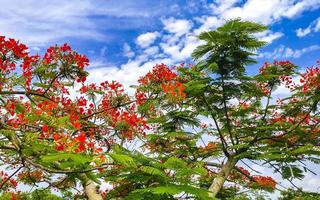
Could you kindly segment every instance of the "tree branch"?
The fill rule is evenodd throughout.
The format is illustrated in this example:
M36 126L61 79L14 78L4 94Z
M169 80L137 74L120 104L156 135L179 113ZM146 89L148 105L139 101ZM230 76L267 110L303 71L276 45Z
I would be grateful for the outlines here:
M227 144L220 129L217 121L213 113L214 112L213 110L205 98L204 96L203 99L207 107L210 111L211 116L214 121L216 127L222 144L222 149L224 153L227 157L230 155L228 151L227 150Z

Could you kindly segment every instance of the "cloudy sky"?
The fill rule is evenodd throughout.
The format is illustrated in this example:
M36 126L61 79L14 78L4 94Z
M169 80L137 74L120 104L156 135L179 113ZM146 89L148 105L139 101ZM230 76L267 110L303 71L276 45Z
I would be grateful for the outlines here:
M262 23L269 26L269 30L256 36L268 42L267 46L260 50L257 58L260 62L278 60L290 60L299 65L303 69L314 64L320 57L320 0L216 0L212 1L196 0L138 0L70 0L66 1L56 0L0 0L0 34L20 40L30 46L31 52L43 54L47 47L57 44L69 43L76 50L90 57L91 65L88 69L91 73L90 81L99 82L103 80L117 80L127 86L134 84L136 80L156 63L163 63L172 65L183 62L192 63L190 55L193 50L199 43L196 37L201 32L214 29L229 19L240 17L244 19ZM306 180L300 183L309 189L318 190L315 185L319 181L317 177L311 176ZM249 73L257 73L259 65L255 65L248 68Z
M160 0L156 1L146 0L71 0L67 1L53 0L0 0L0 34L18 39L29 45L32 51L42 54L49 45L68 43L76 50L87 55L91 61L91 65L89 69L91 73L91 81L98 81L106 79L116 79L127 85L134 84L138 77L147 71L156 63L163 63L171 65L182 62L191 63L190 53L199 43L195 36L203 31L214 29L229 19L239 17L268 25L270 29L257 36L270 43L259 52L258 58L260 62L269 61L276 59L290 59L303 68L314 64L319 57L320 49L320 0L216 0L212 1L196 0ZM259 65L248 67L249 73L255 73Z

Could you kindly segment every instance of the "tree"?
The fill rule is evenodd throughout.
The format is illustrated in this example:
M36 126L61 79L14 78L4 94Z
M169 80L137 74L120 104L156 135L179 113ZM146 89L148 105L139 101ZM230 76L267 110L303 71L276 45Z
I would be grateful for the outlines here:
M316 200L320 199L320 197L319 193L308 192L298 191L297 191L290 189L286 191L282 191L281 194L280 200L287 200L291 199L298 200Z
M121 144L126 140L131 140L135 137L142 136L148 127L143 117L136 113L129 96L124 93L120 83L107 81L100 84L86 84L87 73L83 68L89 65L89 61L85 56L73 51L69 45L55 46L49 48L43 58L29 55L27 46L15 40L0 37L0 116L1 120L0 127L1 166L6 168L7 172L0 172L0 191L12 192L12 198L18 198L19 194L14 192L18 182L37 188L39 183L45 184L45 187L58 189L62 191L77 190L79 181L83 187L85 195L90 199L102 199L101 194L96 191L96 183L99 183L96 172L112 165L106 155L110 150L110 145L119 140ZM81 87L74 98L69 91L77 82Z
M251 172L237 164L241 162L256 162L272 167L286 179L301 178L308 168L298 164L308 161L319 163L319 125L320 121L318 109L320 83L319 66L308 68L305 73L299 73L296 66L288 61L277 61L263 64L258 75L246 75L246 65L254 63L254 52L265 44L252 35L267 28L261 25L236 19L229 21L223 26L214 31L204 32L198 37L206 43L198 47L192 54L197 61L196 65L169 67L163 64L156 65L151 71L139 79L134 97L126 94L121 84L115 81L108 81L97 84L90 84L85 80L88 74L84 69L89 65L89 61L85 56L73 51L69 45L55 46L49 48L43 57L29 55L27 47L16 40L0 37L0 162L5 171L0 173L0 194L13 199L29 199L17 190L17 184L25 184L40 191L31 194L31 198L40 193L54 199L59 197L50 194L51 189L57 190L67 198L74 195L79 199L200 199L233 198L244 188L256 192L277 190L277 184L274 179ZM272 94L279 85L285 85L290 91L289 95L275 101ZM108 191L100 191L99 186L103 182L111 184ZM250 198L243 195L237 199ZM293 82L294 77L301 82ZM217 158L224 161L216 163ZM46 190L39 190L44 186Z
M148 101L144 105L151 105L163 113L150 120L154 116L148 115L149 121L159 124L158 133L154 135L150 135L147 144L155 154L161 156L165 160L171 157L177 157L187 163L186 166L191 166L196 163L208 168L209 180L198 179L201 183L196 187L208 188L210 197L222 197L222 188L226 180L234 182L246 188L260 188L269 191L276 189L277 182L271 177L258 175L251 175L247 169L236 166L239 162L257 162L272 168L295 186L292 180L296 178L301 179L307 171L314 173L303 164L307 161L319 163L319 113L318 109L319 95L319 66L308 68L305 73L299 73L297 66L289 61L277 61L264 64L257 75L246 75L246 66L256 62L253 57L256 51L266 43L255 38L254 34L266 30L265 26L251 22L245 22L238 19L229 21L224 25L216 30L202 33L198 38L206 43L196 48L192 55L199 61L196 65L189 67L178 66L176 75L169 80L159 79L165 72L158 73L164 66L156 66L151 73L140 79L140 85L139 90L144 91ZM291 93L278 100L273 99L273 93L280 86L285 86ZM202 149L197 144L202 136L211 136L212 140L208 141ZM216 157L223 158L224 162L218 163L210 161ZM210 122L201 124L200 119L204 119ZM219 171L213 171L211 167L215 167ZM155 102L155 98L162 99ZM292 81L297 78L299 82ZM196 180L191 183L196 185Z

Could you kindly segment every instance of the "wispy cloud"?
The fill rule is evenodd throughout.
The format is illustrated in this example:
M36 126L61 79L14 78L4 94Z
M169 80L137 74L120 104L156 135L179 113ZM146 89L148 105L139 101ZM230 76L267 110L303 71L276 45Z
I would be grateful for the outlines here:
M91 7L90 1L71 1L67 4L62 1L56 1L53 3L49 1L40 1L30 0L26 1L10 0L5 0L1 2L0 11L0 29L2 34L22 40L32 46L42 45L48 42L58 40L59 38L72 37L78 38L81 37L93 37L99 39L105 39L104 35L98 32L94 23L86 19L87 16Z
M316 0L248 0L241 4L240 3L244 1L236 0L232 0L220 1L220 0L215 3L213 3L212 8L214 14L224 19L227 19L239 17L246 20L251 20L262 23L267 24L272 24L278 21L282 18L287 18L291 19L296 17L302 14L303 12L316 9L320 7L320 1Z
M156 32L149 32L142 34L137 37L136 42L140 47L144 48L149 46L153 43L154 43L157 38L159 35L159 33L155 31Z
M226 1L216 1L210 6L213 11L211 15L205 15L192 18L180 18L176 17L162 18L162 26L153 31L148 31L136 37L136 43L134 54L131 47L124 42L125 55L130 58L127 63L123 64L118 68L100 68L101 71L108 71L102 77L109 78L118 78L126 83L132 84L148 69L156 63L164 63L170 65L178 64L180 62L184 62L190 59L192 51L201 43L196 36L200 33L204 31L212 30L224 23L226 19L231 18L242 17L246 19L271 24L276 22L284 18L291 18L299 16L302 12L313 9L318 5L317 1L311 1L307 0L300 4L298 1L256 0L248 0L241 4L240 1L232 0ZM260 54L260 57L269 58L290 57L297 58L306 53L318 49L317 44L306 48L294 50L290 48L282 46L274 50L274 52L267 52ZM255 36L260 39L270 43L284 36L282 32L269 30ZM262 9L262 14L259 14L259 9ZM232 11L237 11L231 15ZM286 11L290 13L282 13ZM241 12L238 11L240 8Z
M33 0L2 0L0 8L0 26L1 34L18 39L22 40L30 46L45 46L49 43L66 40L66 38L79 39L85 39L99 41L105 41L110 39L105 30L142 27L153 23L145 23L154 17L172 13L170 9L163 10L161 5L166 3L156 4L146 0L142 0L138 2L134 1L124 0L120 3L114 0L108 1L104 1L84 0L80 1L76 0L63 1L57 0L45 0L41 1Z
M256 34L256 37L263 41L264 41L270 44L271 43L275 40L276 40L282 37L284 34L280 32L273 32L269 30Z
M279 47L274 49L274 51L270 52L266 52L260 53L258 57L262 58L261 57L269 59L274 58L272 59L283 58L299 58L304 54L308 53L309 52L315 51L320 49L320 46L318 45L313 45L300 49L293 49L282 45L282 46Z
M298 37L303 37L313 32L319 32L320 30L320 17L318 18L312 22L311 22L309 26L303 29L304 28L300 28L296 30L296 33Z

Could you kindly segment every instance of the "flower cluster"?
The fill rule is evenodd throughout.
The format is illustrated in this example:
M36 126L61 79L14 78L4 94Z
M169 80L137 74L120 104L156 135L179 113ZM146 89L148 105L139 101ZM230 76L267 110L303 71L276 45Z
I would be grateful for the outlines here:
M56 150L61 151L71 152L78 153L89 151L89 150L93 152L94 153L98 153L102 151L101 147L96 147L95 145L93 133L94 131L95 130L91 129L87 132L83 131L79 131L81 132L77 135L73 137L64 133L57 133L53 134L53 138L56 144Z
M260 87L263 93L266 95L270 94L271 90L272 90L271 86L277 84L283 83L286 87L290 89L291 91L295 89L296 86L291 76L293 72L296 67L294 64L289 61L275 61L271 64L267 62L265 62L263 66L259 69L260 75L261 75L265 76L263 81L257 83L258 87ZM273 76L268 76L271 75ZM272 77L271 79L269 78Z
M70 46L69 45L65 43L63 46L57 46L49 47L46 52L43 59L43 63L46 65L55 64L60 60L65 62L65 64L70 66L76 64L79 68L83 69L84 67L89 65L89 59L84 55L82 55L72 50Z
M126 95L122 94L123 90L122 86L114 82L111 84L105 84L105 87L109 87L109 91L103 96L101 107L104 111L104 117L111 127L117 131L119 131L124 138L131 140L135 134L140 134L145 135L145 131L149 129L149 128L144 117L137 115L135 111L136 107L134 103L130 106L128 106L126 110L117 106L123 103L126 104L129 100Z
M277 184L275 180L271 177L267 176L263 176L255 175L252 176L249 171L242 167L238 167L242 174L244 174L242 178L243 179L247 181L252 181L249 184L253 186L258 185L260 187L262 187L268 189L272 189L272 190L276 188L276 184ZM248 177L251 177L251 180L248 179Z
M99 117L103 118L112 129L120 133L121 137L131 140L137 134L141 135L145 135L145 131L149 129L149 128L144 117L140 116L136 113L136 104L140 105L144 100L144 93L141 93L141 99L137 99L136 102L130 100L129 96L124 93L123 86L119 83L115 81L106 81L96 85L97 84L83 85L80 89L81 94L91 94L95 92L102 95L101 104L97 106L98 112L101 113ZM78 106L85 106L87 101L84 99L78 99ZM91 103L88 107L92 108L95 106ZM88 113L89 115L92 113Z
M18 182L14 179L13 178L9 178L9 175L3 171L0 171L0 185L3 185L2 188L3 189L5 190L14 189L18 186Z
M17 61L22 64L21 65L22 71L22 76L24 77L25 81L25 85L26 89L30 89L30 85L32 78L32 66L39 61L39 56L30 56L28 51L28 47L24 44L20 43L20 42L10 38L6 39L4 36L0 36L0 73L3 74L7 74L16 69L16 65ZM0 83L0 91L3 86L3 83ZM1 79L0 82L2 82Z
M168 99L173 102L181 102L186 97L185 90L185 86L177 79L178 75L167 66L165 64L161 64L153 67L153 69L144 76L139 79L138 81L141 87L142 86L160 86L160 87L165 94L167 94ZM140 90L138 90L136 96L138 99L140 103L142 101L139 99L146 97Z
M307 68L306 72L301 75L300 82L302 85L302 92L306 93L312 91L320 89L320 67L319 69L320 63L319 66L311 67L312 68Z
M18 178L25 183L33 183L35 181L39 181L43 178L44 174L43 171L39 170L35 170L33 171L25 171L21 172L18 174Z
M253 179L259 186L264 187L272 187L270 188L274 189L276 188L276 184L277 184L275 180L271 177L267 176L254 176L252 177Z
M274 72L278 72L277 75L280 71L282 74L286 74L288 75L297 67L294 64L289 61L275 61L271 64L267 62L265 62L263 66L259 69L260 74L266 74L270 73L270 71Z
M145 76L141 77L138 81L141 85L147 85L157 83L161 83L170 81L177 77L177 74L172 71L169 67L164 64L157 64L157 65L153 67L152 71L148 72Z
M49 66L60 66L61 70L65 73L67 72L71 74L76 72L75 77L77 81L78 82L85 82L86 80L86 75L83 71L84 67L88 66L89 64L89 59L84 55L82 55L72 50L70 46L67 44L62 45L64 46L58 46L58 45L48 48L44 56L43 60L43 64Z
M178 102L182 100L186 97L186 94L184 93L185 87L182 83L178 82L170 82L168 83L162 83L161 86L162 90L163 88L163 92L167 94L171 97L178 101Z
M216 142L210 142L205 146L200 148L201 151L205 153L212 153L213 150L217 149L218 145Z

